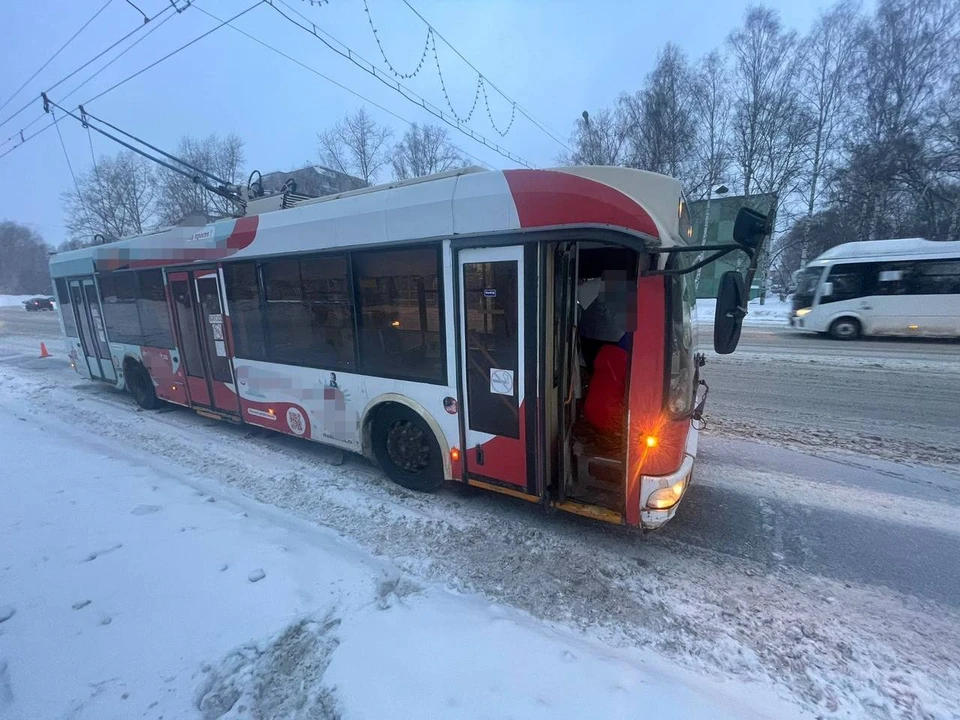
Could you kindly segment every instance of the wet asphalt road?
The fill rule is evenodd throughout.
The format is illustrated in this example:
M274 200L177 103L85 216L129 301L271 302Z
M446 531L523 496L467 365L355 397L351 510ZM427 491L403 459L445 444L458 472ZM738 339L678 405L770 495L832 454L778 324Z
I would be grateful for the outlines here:
M712 358L706 369L711 383L707 429L702 433L696 477L675 520L663 530L647 537L651 543L697 547L761 563L773 572L780 568L883 588L960 608L960 417L960 375L949 370L955 360L960 368L960 345L953 343L834 343L816 338L748 328L744 333L742 358ZM32 356L43 338L56 356L62 356L58 321L54 313L27 313L18 308L0 308L0 362L61 377L62 357L41 362ZM934 371L912 371L907 367L868 368L844 366L841 359L861 357L865 351L882 363L891 359L933 363ZM776 359L786 353L817 357L816 364ZM814 433L814 440L798 448L796 438ZM938 461L935 468L924 461L932 456Z
M913 467L862 457L818 457L766 444L707 436L702 439L695 481L674 521L654 537L654 541L675 541L755 561L773 572L782 567L846 582L878 586L960 608L960 471ZM903 513L905 505L917 513Z

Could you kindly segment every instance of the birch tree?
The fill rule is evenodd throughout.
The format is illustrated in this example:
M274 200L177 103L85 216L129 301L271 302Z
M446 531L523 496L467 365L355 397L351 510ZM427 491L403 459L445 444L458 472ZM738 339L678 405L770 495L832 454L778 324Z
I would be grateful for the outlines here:
M727 67L721 54L716 49L700 60L695 71L692 85L694 104L693 119L696 139L693 148L698 175L702 180L702 194L709 195L712 189L727 180L731 160L729 148L730 99ZM690 193L694 198L698 194Z
M559 163L567 165L623 165L626 145L625 123L619 114L609 109L602 109L592 114L584 110L581 118L577 119L570 141L573 150L568 154L561 154L558 158Z
M795 65L796 34L783 28L777 13L770 8L755 6L747 10L742 26L730 34L727 44L731 55L732 71L732 96L735 104L731 144L734 161L738 164L745 196L757 190L757 182L762 173L767 172L766 185L773 185L778 179L770 160L777 158L776 142L778 125L787 115L788 109L783 105L793 100L793 79L791 75Z
M803 40L800 49L800 79L799 90L802 103L812 122L812 134L807 153L805 201L807 218L811 217L821 204L827 184L831 178L842 150L844 128L849 128L848 115L855 98L853 94L855 73L861 58L859 54L859 27L862 21L859 12L859 6L852 0L842 0L837 4L819 15L810 32ZM805 231L800 243L800 267L807 262L809 233L814 224L809 222L802 224Z
M398 180L421 177L466 166L463 154L449 142L446 129L436 125L423 125L413 124L393 150L391 160L394 172L394 177Z
M391 155L389 143L392 137L392 131L387 127L379 124L361 107L353 114L345 117L331 128L318 135L321 162L335 170L358 178L368 185L373 184L382 168L390 162Z
M626 132L628 144L627 165L679 178L686 191L695 192L702 181L693 174L695 127L693 116L694 97L692 91L693 77L685 56L678 46L668 42L658 55L655 67L647 77L643 89L631 95L623 95L620 99L621 115L627 122Z

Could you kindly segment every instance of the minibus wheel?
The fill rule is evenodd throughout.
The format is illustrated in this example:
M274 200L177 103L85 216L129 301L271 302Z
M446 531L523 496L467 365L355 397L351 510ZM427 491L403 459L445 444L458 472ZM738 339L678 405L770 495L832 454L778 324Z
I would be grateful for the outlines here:
M439 488L443 481L443 467L440 448L432 430L418 414L401 405L391 404L382 408L375 417L371 437L374 453L380 466L391 480L408 489L425 492L433 491Z
M860 336L862 328L860 322L854 318L848 317L843 317L834 321L830 327L830 334L834 339L843 340L852 340L856 339Z

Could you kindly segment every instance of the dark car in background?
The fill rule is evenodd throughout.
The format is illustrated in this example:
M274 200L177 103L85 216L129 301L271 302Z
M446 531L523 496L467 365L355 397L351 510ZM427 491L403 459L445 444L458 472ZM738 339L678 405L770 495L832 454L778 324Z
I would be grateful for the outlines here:
M48 310L52 311L55 309L53 297L36 297L23 302L26 311L35 311Z

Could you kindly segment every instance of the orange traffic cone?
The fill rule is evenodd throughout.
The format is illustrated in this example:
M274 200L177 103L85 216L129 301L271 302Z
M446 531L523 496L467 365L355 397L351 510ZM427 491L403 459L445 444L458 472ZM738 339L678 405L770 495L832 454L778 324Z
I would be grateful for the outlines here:
M44 342L41 342L40 347L40 358L46 358L51 356L46 347Z

